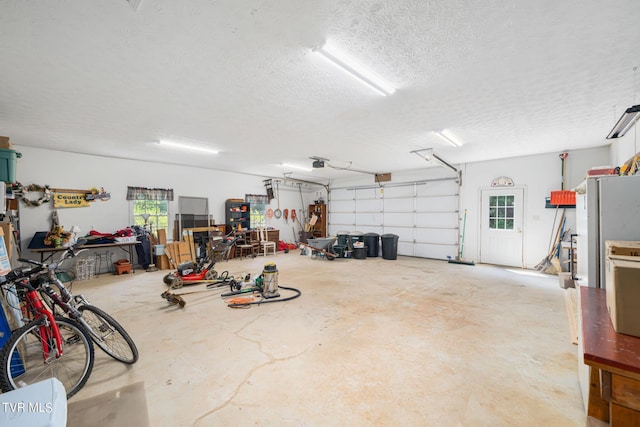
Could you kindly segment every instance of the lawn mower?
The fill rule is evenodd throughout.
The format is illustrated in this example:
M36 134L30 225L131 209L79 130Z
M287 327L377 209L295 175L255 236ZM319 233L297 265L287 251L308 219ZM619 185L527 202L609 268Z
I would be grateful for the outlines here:
M206 253L206 255L195 261L190 261L182 263L178 266L177 270L164 276L163 281L166 284L172 289L176 289L180 288L184 285L202 283L208 283L212 285L218 283L225 285L227 284L224 277L220 278L214 268L217 261L227 258L230 251L240 236L233 236L234 232L231 232L213 245Z

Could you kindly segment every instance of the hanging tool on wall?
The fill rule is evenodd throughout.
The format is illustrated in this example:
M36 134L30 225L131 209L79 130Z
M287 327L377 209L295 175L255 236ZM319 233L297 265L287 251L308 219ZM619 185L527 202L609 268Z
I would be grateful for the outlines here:
M562 176L562 181L561 190L565 190L566 184L566 160L568 157L568 152L564 152L559 155L559 156L561 160L561 164L562 172L561 170Z
M277 208L274 212L274 216L276 219L280 219L282 215L282 211L280 209L279 187L279 183L277 180L276 182L276 194L277 204Z

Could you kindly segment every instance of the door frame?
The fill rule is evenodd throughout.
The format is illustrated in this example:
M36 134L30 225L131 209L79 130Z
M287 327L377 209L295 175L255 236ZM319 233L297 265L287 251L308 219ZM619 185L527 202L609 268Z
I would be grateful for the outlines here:
M478 225L479 223L478 232L478 256L479 262L482 262L482 253L483 235L484 237L482 220L483 216L483 194L485 191L500 190L506 190L513 189L522 191L522 229L521 236L522 234L520 268L526 268L525 258L526 260L526 250L525 252L526 244L526 235L525 231L526 229L527 193L525 186L515 186L511 187L487 187L479 188L478 193Z

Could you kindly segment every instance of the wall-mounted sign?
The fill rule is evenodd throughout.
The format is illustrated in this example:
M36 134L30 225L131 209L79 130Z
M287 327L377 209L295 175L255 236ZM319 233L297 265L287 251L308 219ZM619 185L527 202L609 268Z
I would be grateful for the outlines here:
M89 207L89 202L85 198L85 194L79 193L55 193L53 198L54 202L54 208L66 208Z
M505 176L501 176L494 179L491 184L491 187L513 187L514 183L512 179L510 178Z
M87 193L84 198L88 201L93 201L98 200L105 201L110 199L110 193L106 192L104 188L102 187L99 192L96 189L92 189L91 193Z

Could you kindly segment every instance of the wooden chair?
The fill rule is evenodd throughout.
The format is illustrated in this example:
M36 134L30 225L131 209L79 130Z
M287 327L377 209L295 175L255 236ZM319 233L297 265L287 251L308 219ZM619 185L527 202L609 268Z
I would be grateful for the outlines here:
M276 242L268 240L268 234L266 228L258 228L258 237L259 241L260 249L265 257L270 250L272 250L274 255L276 255Z
M249 240L251 239L246 236L250 235L250 232L243 232L242 237L237 240L235 245L236 249L235 257L243 258L245 256L249 256L254 257L256 256L255 252L255 248L253 244Z

